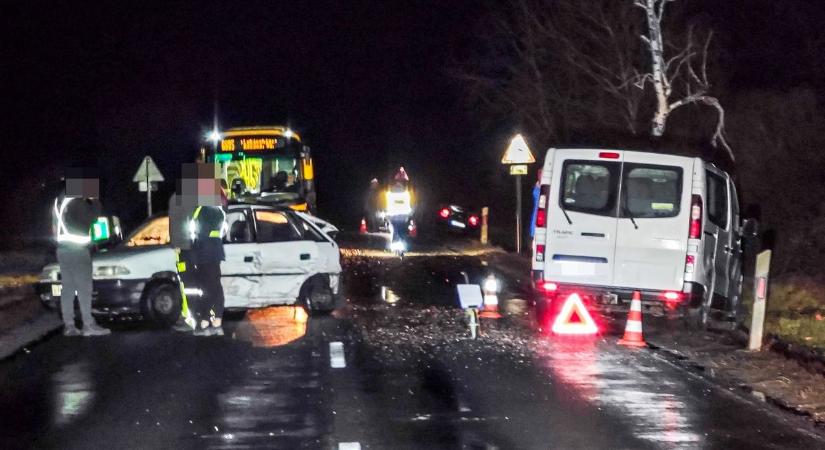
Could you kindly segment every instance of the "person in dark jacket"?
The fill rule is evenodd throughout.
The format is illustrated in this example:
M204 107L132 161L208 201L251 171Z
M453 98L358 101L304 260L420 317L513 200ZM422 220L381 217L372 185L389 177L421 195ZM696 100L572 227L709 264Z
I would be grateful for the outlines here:
M53 220L55 236L57 243L56 255L60 267L61 281L61 311L64 324L64 336L97 336L109 334L110 330L100 327L92 317L91 308L93 286L90 230L102 211L102 207L99 201L99 180L81 169L69 169L66 176L64 192L56 198L53 207ZM77 329L75 324L74 305L75 296L77 297L81 315L82 329Z

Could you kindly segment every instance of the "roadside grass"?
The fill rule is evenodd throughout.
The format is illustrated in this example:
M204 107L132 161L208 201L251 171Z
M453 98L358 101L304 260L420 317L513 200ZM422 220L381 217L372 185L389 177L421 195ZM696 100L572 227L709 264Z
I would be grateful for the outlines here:
M825 350L825 283L812 278L795 276L797 277L786 277L771 281L769 291L767 304L765 329L766 333L773 334L785 341ZM745 288L744 302L747 306L748 316L745 323L749 326L751 320L750 315L753 298L753 288L751 284Z
M27 285L32 285L38 281L38 275L34 274L24 274L22 275L0 275L0 289L7 288L16 288L21 287Z

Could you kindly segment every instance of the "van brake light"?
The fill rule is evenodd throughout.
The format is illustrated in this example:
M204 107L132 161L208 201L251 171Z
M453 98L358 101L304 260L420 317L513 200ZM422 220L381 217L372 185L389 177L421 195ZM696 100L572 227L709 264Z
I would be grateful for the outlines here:
M616 152L600 152L599 154L599 158L608 159L618 159L620 158L620 154Z
M538 228L542 228L546 227L547 223L547 204L549 193L549 185L541 185L536 216L536 221L535 226Z
M689 239L700 239L702 232L702 217L703 213L702 206L702 200L699 195L693 194L692 199L690 220L689 235Z

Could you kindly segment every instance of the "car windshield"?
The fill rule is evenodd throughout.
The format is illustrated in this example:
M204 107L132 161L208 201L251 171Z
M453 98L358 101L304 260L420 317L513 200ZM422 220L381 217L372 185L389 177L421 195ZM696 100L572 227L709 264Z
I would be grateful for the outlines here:
M136 230L125 242L126 247L154 246L168 244L170 240L169 233L169 220L168 216L160 216L149 220Z

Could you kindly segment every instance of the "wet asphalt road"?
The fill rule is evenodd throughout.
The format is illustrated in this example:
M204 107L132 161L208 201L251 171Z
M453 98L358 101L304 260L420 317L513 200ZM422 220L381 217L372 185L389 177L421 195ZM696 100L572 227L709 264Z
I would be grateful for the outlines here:
M467 340L460 311L455 309L454 285L464 270L473 282L494 269L477 257L460 256L450 247L426 246L403 260L369 253L347 258L346 277L351 303L329 317L305 317L300 309L285 307L252 311L228 319L226 337L201 338L137 325L118 325L111 336L93 339L66 338L56 335L0 364L0 448L357 448L402 449L512 448L517 449L572 448L825 448L825 441L802 422L714 386L674 366L651 351L626 349L615 345L618 330L609 325L600 338L566 340L537 334L524 326L530 322L519 314L488 325L483 339ZM500 273L506 285L502 300L524 296L515 281Z

